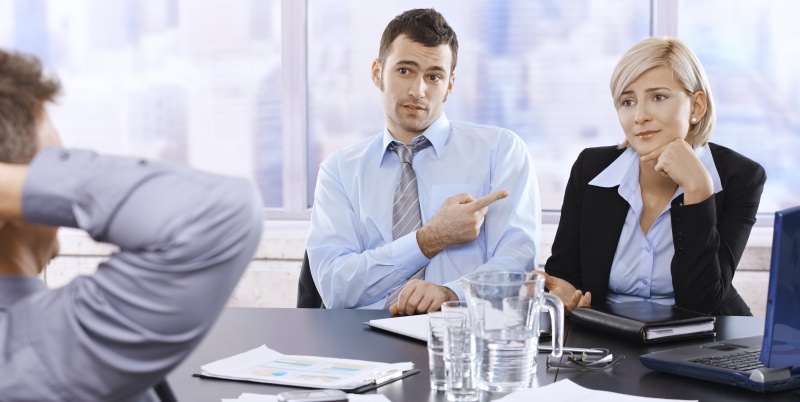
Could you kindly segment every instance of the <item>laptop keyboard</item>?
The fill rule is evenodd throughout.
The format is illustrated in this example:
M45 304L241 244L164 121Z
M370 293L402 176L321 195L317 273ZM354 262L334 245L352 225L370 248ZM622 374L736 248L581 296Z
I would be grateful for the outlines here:
M763 367L764 367L760 360L760 350L753 351L741 352L723 355L705 357L692 360L692 362L716 367L739 371L748 371Z

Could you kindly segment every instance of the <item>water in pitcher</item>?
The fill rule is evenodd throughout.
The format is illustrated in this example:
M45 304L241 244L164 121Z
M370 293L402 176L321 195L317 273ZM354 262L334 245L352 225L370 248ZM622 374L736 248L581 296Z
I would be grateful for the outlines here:
M554 342L553 357L561 357L563 341L563 305L557 296L546 293L544 289L544 276L536 272L488 271L469 274L462 278L469 310L472 321L472 331L479 340L479 349L482 357L479 373L479 389L491 392L512 392L530 387L535 376L541 312L546 311L553 313L544 315L551 321L552 337Z
M538 336L531 337L530 332L520 329L503 329L488 331L483 335L483 356L481 366L479 382L481 389L494 392L509 392L530 387L531 382L536 371L535 361L537 354Z

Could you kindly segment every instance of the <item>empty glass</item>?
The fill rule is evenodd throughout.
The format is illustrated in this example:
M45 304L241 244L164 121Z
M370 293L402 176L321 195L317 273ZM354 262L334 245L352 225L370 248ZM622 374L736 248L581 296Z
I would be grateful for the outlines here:
M445 335L444 316L444 312L434 312L428 314L428 339L427 346L429 358L430 384L431 389L435 391L445 391L445 385L444 340Z
M473 331L466 301L453 301L442 304L442 310L444 317L445 332L444 343L444 358L446 373L446 384L445 388L447 400L453 402L470 402L478 400L477 374L480 355L477 344L477 339Z

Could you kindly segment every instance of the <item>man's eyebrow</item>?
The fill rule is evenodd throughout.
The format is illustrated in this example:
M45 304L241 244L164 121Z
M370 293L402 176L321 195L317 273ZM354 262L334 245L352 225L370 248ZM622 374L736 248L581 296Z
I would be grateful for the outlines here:
M395 63L396 68L397 67L408 66L412 66L417 68L421 68L420 64L418 62L411 60L401 60ZM427 71L431 71L446 72L447 70L443 67L438 65L434 65L434 66L429 67L425 70Z
M415 62L417 61L409 60L401 60L397 62L396 61L395 65L400 66L409 66L420 67L419 63Z
M427 71L433 71L446 72L446 71L443 67L436 65L428 68Z

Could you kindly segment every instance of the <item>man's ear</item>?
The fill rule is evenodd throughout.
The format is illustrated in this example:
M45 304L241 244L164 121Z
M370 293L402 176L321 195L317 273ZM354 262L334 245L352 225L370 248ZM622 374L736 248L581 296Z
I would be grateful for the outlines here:
M443 103L447 101L448 98L454 87L454 85L456 77L455 72L452 72L448 80L448 85L447 90L443 99Z
M371 70L371 75L373 83L377 88L383 91L382 78L381 80L382 74L382 67L381 63L378 59L374 59L372 63Z

